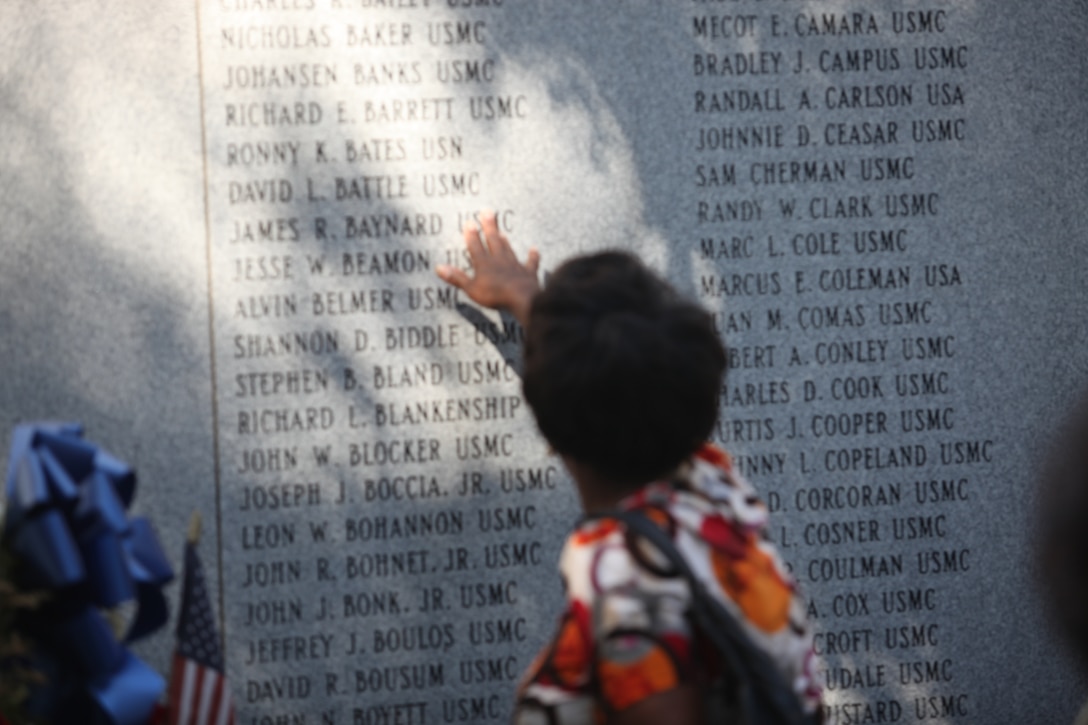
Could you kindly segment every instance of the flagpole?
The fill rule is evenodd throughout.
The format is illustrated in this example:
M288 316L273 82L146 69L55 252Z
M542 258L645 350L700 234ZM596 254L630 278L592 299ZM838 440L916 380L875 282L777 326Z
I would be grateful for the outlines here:
M191 516L188 529L187 542L195 546L199 541L202 531L202 519L199 511L194 511Z

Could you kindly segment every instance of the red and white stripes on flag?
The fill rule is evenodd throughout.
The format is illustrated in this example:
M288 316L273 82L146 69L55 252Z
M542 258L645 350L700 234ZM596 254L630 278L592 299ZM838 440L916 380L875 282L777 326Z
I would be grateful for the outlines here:
M169 692L170 704L170 725L233 725L236 719L229 685L223 673L223 660L205 584L202 566L192 543L187 543L185 553L185 568L181 605L177 629L177 647L174 655Z
M234 725L235 717L232 698L225 677L216 671L202 666L193 661L175 654L173 662L173 676L169 696L172 703L170 725Z

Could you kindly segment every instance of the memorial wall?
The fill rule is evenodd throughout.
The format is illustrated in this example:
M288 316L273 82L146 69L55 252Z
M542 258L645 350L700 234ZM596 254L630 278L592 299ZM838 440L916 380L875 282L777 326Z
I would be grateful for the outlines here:
M12 254L0 266L7 290L5 426L30 417L82 417L90 436L129 459L142 474L141 500L171 544L180 540L190 508L215 521L203 549L221 613L227 667L242 722L349 724L504 722L517 679L552 629L562 595L554 568L563 537L580 514L569 477L538 435L518 383L521 330L510 317L478 310L434 276L437 264L467 265L459 229L490 207L520 254L537 245L545 271L580 251L629 248L712 311L730 355L714 437L773 509L771 534L804 591L822 659L828 723L1068 722L1083 691L1043 622L1030 577L1031 488L1047 435L1088 375L1084 191L1085 8L1072 2L1030 9L1012 3L743 0L584 3L529 0L213 0L101 17L92 10L11 9L12 140L2 142L13 195L0 205Z

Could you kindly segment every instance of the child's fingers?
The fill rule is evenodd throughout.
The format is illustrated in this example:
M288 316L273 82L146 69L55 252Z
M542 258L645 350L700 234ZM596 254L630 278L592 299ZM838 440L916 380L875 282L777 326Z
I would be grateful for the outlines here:
M462 230L467 250L474 263L479 258L484 255L486 251L480 239L479 231L473 222L466 222Z
M460 289L465 290L472 280L467 274L458 268L446 265L438 265L435 269L437 275L444 281Z

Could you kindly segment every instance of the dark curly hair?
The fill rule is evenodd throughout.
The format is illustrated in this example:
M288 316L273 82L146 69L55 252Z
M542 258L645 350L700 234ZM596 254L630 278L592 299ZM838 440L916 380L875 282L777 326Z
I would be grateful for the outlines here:
M726 365L726 354L708 311L681 296L630 253L611 251L571 259L556 270L533 300L526 333L523 390L542 433L555 450L615 481L630 484L644 483L671 472L706 440L718 416L718 393Z
M1039 567L1038 574L1051 612L1063 630L1083 666L1088 667L1088 396L1083 396L1056 438L1043 470L1036 513L1036 554Z

